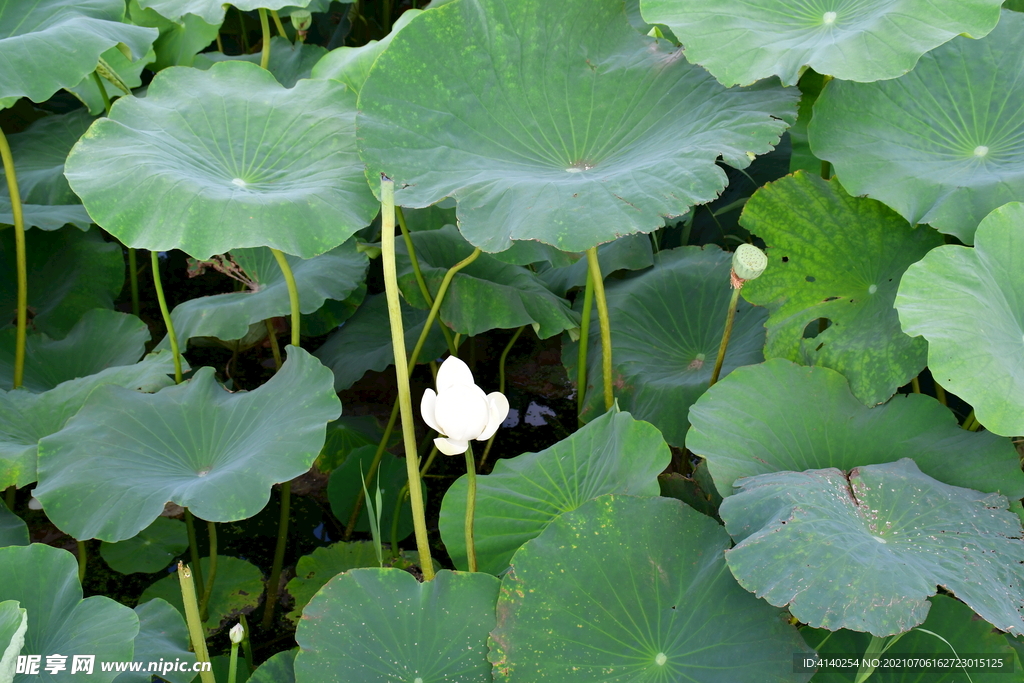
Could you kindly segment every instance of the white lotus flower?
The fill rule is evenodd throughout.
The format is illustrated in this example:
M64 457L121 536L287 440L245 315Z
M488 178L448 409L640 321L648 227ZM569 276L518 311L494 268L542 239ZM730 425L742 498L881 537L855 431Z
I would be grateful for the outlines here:
M234 644L238 644L242 642L244 638L244 629L241 623L237 623L236 625L232 627L229 631L229 637L230 641Z
M449 357L442 364L437 374L437 393L431 389L425 390L421 402L421 414L426 424L444 436L433 440L438 450L447 455L466 453L471 439L486 441L494 434L509 413L509 403L505 396L498 391L487 395L475 383L469 367L457 357Z

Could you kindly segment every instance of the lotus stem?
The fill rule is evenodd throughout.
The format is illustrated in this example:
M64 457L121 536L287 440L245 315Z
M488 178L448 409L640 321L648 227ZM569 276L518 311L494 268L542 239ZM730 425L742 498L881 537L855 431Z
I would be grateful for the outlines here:
M274 22L277 31L282 38L288 39L287 33L285 29L278 13L276 10L271 10L270 15Z
M280 370L282 366L282 359L280 350L274 325L271 319L267 319L264 321L266 326L271 349L275 364L275 370Z
M260 63L260 67L266 70L269 64L271 47L270 46L271 37L268 18L266 9L260 8L258 12L261 25L262 37L262 46Z
M471 443L465 452L467 476L466 512L465 517L465 540L467 556L468 572L477 572L477 562L473 532L475 511L476 493L476 466Z
M577 376L577 416L581 416L584 409L587 386L587 363L590 323L593 305L593 282L588 269L584 293L584 298L579 340ZM582 426L582 418L579 422Z
M237 670L239 643L232 641L231 646L229 660L228 679L228 683L236 683L237 675Z
M77 547L78 577L80 584L84 584L87 567L87 549L85 541L77 540Z
M947 400L946 393L939 383L935 381L933 376L933 384L935 392L936 397L942 405L947 406Z
M221 36L219 30L215 38L217 47L217 51L222 54L224 53L224 49Z
M179 385L182 381L182 368L178 341L164 294L160 275L159 256L157 251L150 251L153 279L159 305L167 332L172 352L175 374L175 382ZM193 561L197 561L194 556Z
M726 322L709 385L709 388L715 384L719 378L733 327L740 291L740 287L733 287Z
M448 269L439 288L424 325L411 357L411 364L415 363L426 340L430 328L437 316L445 295L455 274L469 265L480 256L481 250L477 247L471 254Z
M202 578L202 573L196 533L195 529L194 518L190 510L186 507L184 510L184 516L189 544L192 571L201 592L205 587Z
M24 371L27 327L27 263L25 233L22 206L13 158L8 142L2 130L0 130L0 153L7 182L12 209L15 239L17 288L16 311L16 333L15 358L12 389L17 389L22 385Z
M525 328L525 326L520 326L505 347L500 357L499 364L499 393L504 394L506 385L505 378L506 361L510 350ZM477 471L482 471L483 467L486 462L497 433L496 431L488 440L481 458L477 466Z
M398 388L400 411L415 532L421 570L426 581L433 580L434 574L427 532L414 429L414 417L409 380L409 365L407 360L397 278L395 255L395 233L394 182L382 175L380 195L382 204L382 254L385 283ZM428 329L432 321L429 317L424 329ZM442 300L440 291L434 306Z
M140 317L140 306L137 258L136 249L127 247L129 268L129 277L133 315Z
M193 580L193 575L189 568L179 561L177 569L191 642L198 661L207 664L210 660L204 635L204 627L199 612ZM216 683L214 675L211 669L203 667L200 673L202 683Z
M913 393L917 394L921 393L920 383L919 378L916 376L911 379L911 388Z
M103 101L106 115L109 116L111 109L111 101L101 78L98 72L94 70L91 74L95 84L98 88Z
M208 609L216 576L217 570L218 549L217 546L217 535L215 523L211 521L207 521L209 541L209 572L204 585L200 607L200 618L205 622L208 618Z
M422 295L428 306L433 306L434 300L428 289L419 264L414 244L407 226L405 218L401 208L396 206L396 216L410 259L416 281ZM457 355L457 348L449 330L444 324L439 323L439 327L446 340L451 355Z
M285 279L289 295L290 308L291 314L291 344L297 348L301 346L300 336L301 324L301 316L299 294L294 275L285 255L280 251L274 248L270 248L280 268Z
M598 313L601 337L604 402L606 411L611 409L614 403L612 368L612 346L609 314L602 275L596 247L587 250L588 268L593 284Z
M252 655L253 648L251 642L251 630L248 624L245 614L239 614L239 621L243 628L244 632L242 644L243 650L243 656L246 661L247 670L250 674L254 671L255 667Z
M238 14L240 26L240 36L244 54L249 54L250 50L250 46L247 32L245 26L245 20L246 18L244 12L236 7L236 10Z

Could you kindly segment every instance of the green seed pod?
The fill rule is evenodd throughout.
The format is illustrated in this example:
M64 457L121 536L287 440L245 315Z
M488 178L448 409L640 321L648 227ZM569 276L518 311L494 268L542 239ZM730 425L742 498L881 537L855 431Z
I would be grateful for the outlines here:
M732 261L732 268L737 278L743 281L755 279L761 275L767 267L768 261L766 254L758 248L750 244L745 244L740 245L735 252Z
M290 15L290 19L293 26L296 30L301 32L309 29L312 22L312 14L307 10L295 10Z

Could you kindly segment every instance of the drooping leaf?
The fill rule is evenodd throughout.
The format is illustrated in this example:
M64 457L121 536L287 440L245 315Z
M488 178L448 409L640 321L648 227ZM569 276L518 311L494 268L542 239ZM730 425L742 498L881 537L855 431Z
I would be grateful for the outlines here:
M537 275L525 267L507 264L488 254L481 254L478 258L455 275L441 305L439 316L443 322L457 332L470 337L492 329L511 329L530 324L541 339L578 327L579 320L566 301L549 290ZM423 277L430 292L435 296L448 269L469 256L474 250L453 225L436 230L413 233L412 238ZM396 261L400 286L406 300L416 308L429 309L430 305L423 297L417 284L411 262L403 242L396 246Z
M169 20L176 21L187 14L191 14L200 17L209 24L219 25L224 22L226 8L230 5L219 0L138 0L141 8L150 8ZM239 10L248 12L263 8L269 10L279 10L288 6L300 8L304 8L308 6L311 0L233 0L230 4Z
M153 573L166 569L174 558L183 552L188 546L187 532L184 522L159 516L154 522L133 537L116 543L103 542L100 547L100 553L103 559L112 569L123 574L128 574L136 572Z
M498 623L490 642L495 681L547 682L693 681L699 683L808 681L810 674L792 674L792 654L805 647L795 629L786 623L778 612L743 590L728 572L721 552L730 545L727 535L717 522L672 499L605 495L559 517L544 532L516 553L511 571L504 578L498 605Z
M215 380L212 367L201 368L189 382L151 394L141 394L109 385L95 390L75 417L60 432L40 441L39 484L34 491L50 518L59 527L79 539L98 538L111 543L133 537L158 517L169 500L189 508L197 517L216 522L235 521L256 515L266 504L273 484L291 480L307 471L324 443L326 423L339 415L340 404L333 390L329 371L303 350L288 346L288 360L271 380L252 392L227 393Z
M144 662L147 669L150 662L161 660L168 663L184 662L190 668L196 660L195 654L189 650L189 638L186 624L182 614L164 599L154 598L137 606L134 610L138 616L140 624L140 630L134 641L134 662ZM194 671L164 671L161 666L160 677L172 683L188 683L197 677ZM153 673L143 672L124 672L115 679L115 683L151 683Z
M363 683L390 683L394 681L444 681L454 683L481 683L489 679L491 668L486 658L488 633L494 626L499 583L494 577L480 573L457 573L446 570L439 571L431 582L420 583L409 573L396 569L367 568L351 570L331 580L313 598L305 610L295 636L300 648L294 662L296 683L338 683L357 680Z
M598 250L598 258L602 275L606 277L619 270L643 270L653 265L653 253L650 238L644 235L630 235L600 246ZM571 265L550 267L537 270L541 279L556 295L564 296L572 288L585 286L589 272L586 258L581 257ZM535 242L518 242L514 245L539 244Z
M861 465L873 465L909 458L927 475L949 485L1000 493L1012 499L1024 497L1024 479L1013 444L990 433L976 433L961 429L954 415L939 402L923 394L896 396L886 404L869 409L853 396L844 377L828 368L798 366L779 358L760 365L743 368L718 383L690 408L691 429L686 438L686 448L705 459L720 495L731 496L735 481L741 478L779 471L836 468L846 471Z
M73 189L81 197L92 218L127 245L157 251L178 248L201 260L242 247L268 246L309 259L341 244L375 215L378 207L366 184L355 150L354 124L355 100L339 83L304 80L291 89L284 88L266 71L248 62L224 62L203 71L195 69L164 70L151 81L146 98L124 98L116 103L110 117L97 121L70 153L65 173Z
M900 320L907 334L924 336L929 342L928 362L936 381L974 406L977 418L987 429L1006 436L1024 434L1024 363L1020 360L1024 335L1024 275L1021 271L1021 255L1024 244L1021 228L1024 223L1024 203L1014 202L993 211L979 227L974 248L944 246L934 250L918 263L909 268L901 283L896 299Z
M404 11L393 26L390 33L379 41L371 40L359 47L340 47L323 56L313 67L311 77L317 79L329 79L342 82L357 95L369 74L370 70L378 56L387 48L394 36L422 11L415 9Z
M935 231L912 228L903 218L877 201L849 196L834 178L830 183L799 170L796 174L768 184L757 191L744 208L740 224L767 243L770 264L762 276L743 286L742 294L746 301L769 309L764 357L780 357L805 364L829 367L846 375L854 394L868 406L885 401L920 372L926 364L927 344L903 333L893 304L903 271L943 241ZM830 320L828 328L807 339L804 329L823 318Z
M92 676L85 676L91 681L109 683L117 677L117 672L102 671L101 662L131 661L134 639L139 631L139 619L132 610L104 596L94 596L84 599L75 557L67 551L40 544L0 548L0 602L16 599L29 615L22 655L41 655L44 666L48 655L67 653L66 670L50 674L42 665L38 675L17 674L14 678L15 683L62 683L69 680L74 663L73 655L90 654L96 656Z
M660 492L657 476L670 462L670 451L657 429L646 423L635 420L629 413L609 411L567 438L542 451L496 461L492 474L478 477L474 525L475 543L479 570L494 574L504 571L518 548L539 534L561 514L578 508L587 501L607 493L655 496ZM464 531L467 485L466 476L462 476L446 491L438 523L445 548L458 568L467 567Z
M301 79L309 78L312 68L328 53L326 49L318 45L303 43L292 44L288 39L275 35L271 40L271 51L270 60L267 68L280 84L290 89ZM259 65L261 61L261 53L234 55L225 55L219 52L207 52L196 56L193 62L195 68L207 70L215 63L226 61L246 61Z
M74 87L96 68L100 55L109 48L124 43L137 60L147 53L158 33L154 30L123 23L126 7L124 0L10 0L0 7L0 94L0 108L8 107L21 97L27 97L35 102L43 102L60 89Z
M811 626L832 629L847 628L883 636L903 632L923 622L938 584L951 592L996 627L1019 635L1024 629L1024 544L1020 519L1007 510L1007 498L944 484L922 473L911 459L856 468L847 473L834 468L763 474L738 481L739 492L724 499L719 511L737 545L726 553L727 563L741 585L776 606L787 606L794 617Z
M26 228L34 227L47 231L55 231L69 224L77 227L84 231L90 227L91 220L84 208L81 204L52 206L28 204L23 204L23 221ZM0 197L0 226L7 225L13 225L14 220L10 200L6 197Z
M725 85L747 84L777 74L786 85L795 85L806 67L844 80L865 82L894 78L912 70L922 55L962 33L977 38L988 34L998 22L1001 0L856 0L841 2L808 3L803 0L774 0L752 3L741 0L640 0L645 20L668 25L685 47L686 59L706 68Z
M815 155L831 162L841 183L853 195L868 195L892 207L912 223L926 223L971 244L977 224L994 209L1007 202L1020 200L1024 189L1024 120L1017 114L1024 103L1024 68L1017 47L1024 38L1024 15L1003 10L999 25L983 39L957 38L925 55L913 71L895 80L866 84L832 81L817 100L809 130L811 148Z
M153 44L156 60L150 67L155 72L171 66L191 66L196 54L211 44L218 34L219 26L211 24L192 14L186 14L173 21L162 16L152 9L144 9L138 4L138 0L129 0L128 10L132 23L159 29L159 36Z
M681 447L687 430L686 413L692 403L707 389L721 342L731 294L729 279L732 255L711 244L707 247L682 247L657 253L654 268L606 283L612 341L612 357L616 399L621 408L657 426L669 444ZM722 371L723 377L739 366L761 362L766 312L740 301ZM589 339L587 383L583 419L590 419L604 412L599 320L596 310L592 315ZM574 343L563 346L563 361L571 378L576 378L578 346Z
M0 603L0 680L7 681L13 681L17 668L18 656L24 644L25 635L27 631L27 610L21 607L19 602L15 600L7 600Z
M143 56L133 61L117 47L111 47L100 56L105 63L104 68L112 72L115 82L101 75L100 82L109 99L114 100L127 94L114 83L118 81L130 90L139 87L142 83L142 71L157 58L152 48ZM88 75L77 85L70 89L71 93L85 105L87 111L94 116L104 114L106 103L94 77Z
M715 160L740 168L774 147L795 109L795 94L771 84L727 91L703 70L686 62L675 45L640 35L624 20L622 0L464 0L424 13L398 34L376 62L360 93L358 125L361 152L370 179L383 172L396 181L396 200L401 206L424 207L448 196L457 199L460 231L473 244L489 252L504 251L515 240L533 239L576 253L626 234L651 231L664 226L664 217L684 214L694 204L710 201L725 187L726 176Z
M808 137L808 127L813 115L813 106L825 84L825 77L809 68L800 78L798 85L801 92L797 121L788 131L791 144L790 171L804 170L810 173L820 173L822 169L822 161L814 156L810 149Z
M27 524L20 518L7 508L6 504L0 501L0 547L4 547L12 545L24 546L29 544L30 538Z
M327 491L328 499L334 516L347 526L354 504L362 492L362 478L369 470L378 445L374 444L355 448L340 466L332 472ZM402 488L407 484L408 478L405 460L385 452L380 463L378 472L370 486L371 496L378 485L382 493L383 509L380 528L385 531L384 542L390 542L397 498ZM397 534L398 541L406 538L413 530L411 503L406 499L400 507ZM367 506L363 504L355 528L359 532L370 532Z
M295 648L279 652L272 656L259 666L249 679L249 683L295 683L294 661L299 648Z

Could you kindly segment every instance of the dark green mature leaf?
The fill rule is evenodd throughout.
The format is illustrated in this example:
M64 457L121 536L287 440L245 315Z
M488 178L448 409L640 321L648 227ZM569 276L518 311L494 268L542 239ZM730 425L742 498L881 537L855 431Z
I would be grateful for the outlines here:
M1024 479L1013 444L990 433L975 433L961 429L954 415L937 401L922 393L896 397L884 405L868 408L853 396L844 377L827 368L803 367L778 359L738 370L710 390L690 408L691 429L687 435L685 447L705 459L720 495L731 496L736 479L779 471L836 468L846 471L860 465L879 464L910 457L925 474L949 485L1000 493L1012 499L1024 498Z
M498 574L505 570L517 549L539 534L561 514L578 508L587 501L607 493L656 496L660 491L657 476L669 463L671 455L659 431L649 424L635 420L630 414L609 411L565 439L542 451L496 461L493 472L477 478L477 496L474 521L475 546L480 571ZM467 567L464 527L466 504L467 480L464 474L447 490L442 503L439 525L445 547L456 566Z
M350 681L365 683L390 683L394 681L444 681L452 683L481 683L490 680L490 667L486 657L488 633L495 625L495 607L499 586L498 580L486 574L439 571L432 581L421 583L409 573L398 569L354 569L333 579L317 593L306 608L295 636L300 648L294 663L296 682L301 683L340 683Z
M328 425L325 443L320 455L317 460L316 465L321 472L329 473L341 465L352 451L362 446L379 444L383 436L383 431L376 419L371 416L342 416ZM400 436L393 432L388 445L389 449L400 440Z
M928 363L936 380L974 406L977 418L987 429L1006 436L1024 435L1024 363L1020 360L1024 335L1024 274L1021 261L1024 245L1024 203L1014 202L993 211L978 228L975 248L944 246L934 250L918 263L908 268L895 301L903 327L908 334L925 336L929 344Z
M75 557L67 551L40 544L0 548L0 601L15 600L28 612L29 618L22 655L41 655L44 666L46 655L67 654L67 670L50 674L41 665L39 675L17 674L14 683L64 683L70 679L74 654L91 654L95 656L95 666L88 680L109 683L119 674L101 670L100 662L131 661L134 639L139 631L139 619L132 610L104 596L94 596L84 599Z
M852 195L868 195L891 206L913 224L924 223L971 244L977 224L991 211L1006 202L1020 200L1024 189L1024 119L1017 114L1024 105L1024 66L1017 47L1024 38L1024 16L1004 10L998 26L986 37L975 41L962 36L924 56L913 72L894 80L868 84L832 81L818 99L809 129L811 147L817 157L830 161L844 186Z
M355 99L340 84L329 81L304 81L286 90L266 71L246 62L224 62L203 71L192 69L164 70L153 79L145 98L124 98L115 104L110 117L97 121L73 149L66 164L66 176L93 218L128 246L160 251L178 247L200 260L241 247L268 246L309 259L340 245L369 222L378 210L355 153Z
M424 207L450 196L458 201L459 228L471 243L489 252L503 252L515 240L537 240L565 251L579 252L626 234L651 231L664 226L664 217L684 214L692 205L714 199L727 183L717 159L740 169L774 147L795 109L795 93L766 83L750 89L725 89L703 70L686 62L675 45L640 35L625 21L622 0L462 0L423 14L397 35L376 62L360 93L359 149L370 179L382 171L396 180L396 201L403 206Z
M529 324L542 339L579 326L578 316L571 309L568 302L555 294L528 268L504 263L489 254L481 254L475 261L458 272L453 278L440 309L439 316L443 322L457 332L470 336L494 329L512 329ZM442 229L412 233L412 238L423 277L431 294L436 296L447 270L470 255L475 249L462 236L456 226L446 226ZM404 242L396 245L396 260L399 282L404 297L412 306L423 309L431 308L417 286L413 269Z
M69 224L73 225L84 231L90 227L91 219L81 204L71 205L50 206L29 204L23 204L23 221L26 228L34 227L47 231L55 231ZM14 220L10 200L6 197L0 197L0 226L7 225L13 225Z
M392 27L390 33L379 41L371 40L359 47L340 47L323 56L312 69L312 78L336 80L345 84L349 90L358 94L376 59L388 46L395 35L421 12L416 9L404 11Z
M27 97L35 102L43 102L60 89L74 86L96 69L100 55L106 50L122 43L138 58L146 54L157 35L155 30L123 23L126 7L123 0L10 0L0 8L0 108L8 107L21 97Z
M288 346L288 361L271 380L252 392L228 393L216 383L212 367L201 368L189 382L149 395L110 386L98 388L75 417L60 432L40 441L40 483L34 492L56 525L79 539L98 538L111 542L133 537L159 516L168 500L189 508L197 517L216 522L234 521L254 516L268 503L271 485L289 480L307 471L324 443L326 423L339 415L340 404L333 390L329 371L303 350Z
M20 518L8 509L4 503L0 500L0 547L4 547L12 545L28 545L30 540L29 533L26 523Z
M46 116L35 121L23 132L10 135L8 139L14 161L20 196L23 203L48 206L75 205L81 202L71 190L63 174L65 161L72 147L85 132L94 119L84 110L77 110L64 115ZM0 168L0 200L9 204L10 199L5 174Z
M807 681L811 674L792 673L792 654L806 647L793 627L776 611L743 590L728 573L722 553L730 545L726 532L713 520L672 499L606 495L561 516L514 555L512 570L505 576L498 604L498 623L490 642L495 681L587 683L685 681L708 683Z
M168 663L184 662L190 667L196 660L195 654L189 650L189 637L185 621L181 613L165 600L156 598L138 605L134 610L139 617L140 629L134 643L134 662L145 662L144 666L148 668L150 662L156 662L161 659ZM160 671L160 677L172 683L188 683L197 677L193 671ZM144 672L124 672L115 679L115 683L151 683L152 673Z
M299 648L295 648L279 652L272 656L259 666L249 679L249 683L295 683L294 660Z
M156 60L150 67L155 72L171 66L191 66L196 54L211 44L217 37L219 25L210 24L195 15L187 14L173 21L162 16L152 9L144 9L138 4L138 0L129 0L128 10L132 23L159 29L159 36L153 44Z
M151 8L165 18L175 21L188 14L200 17L209 24L220 25L224 21L226 10L229 5L221 0L139 0L140 7ZM269 10L277 10L287 7L307 7L312 0L232 0L231 5L242 11L254 11L261 8Z
M999 20L1000 0L855 0L844 2L809 3L804 0L775 0L753 3L742 0L642 0L641 7L645 20L668 25L684 45L687 59L706 68L725 85L747 84L777 74L786 85L795 85L807 66L840 79L863 82L894 78L912 70L922 55L962 33L977 38L988 34Z
M788 132L791 145L790 171L804 170L813 173L820 173L822 169L822 161L814 156L810 149L807 128L813 116L813 106L825 84L825 77L812 70L808 69L801 77L798 85L801 93L797 120Z
M707 389L719 349L731 294L729 279L732 255L713 245L706 247L683 247L657 253L653 269L606 283L613 351L612 356L616 398L620 407L639 418L650 422L660 429L669 445L682 446L688 424L685 416L691 404ZM723 377L738 367L763 361L764 328L767 312L740 301L722 371ZM604 412L599 323L596 311L592 314L589 338L587 387L583 416L587 420ZM563 347L563 361L573 379L576 375L577 344Z
M374 443L354 449L340 466L333 471L328 484L327 493L332 512L338 520L347 525L357 499L362 498L364 477L369 472L377 447ZM383 505L380 526L383 533L382 541L391 542L396 505L399 494L408 481L406 462L404 458L399 458L388 452L383 452L377 474L368 488L373 502L377 486L381 489ZM411 504L407 498L398 510L397 541L405 538L414 531ZM370 526L367 505L363 504L354 529L361 532L370 532ZM377 566L375 555L374 561L371 566Z
M868 405L884 402L926 366L927 343L903 334L893 303L904 270L942 242L941 236L930 230L912 228L903 218L878 201L849 196L834 178L830 183L799 170L796 174L766 185L754 194L744 208L741 224L768 244L769 266L762 276L743 286L742 295L748 302L769 309L764 357L780 357L809 365L829 367L846 375L854 394ZM822 318L830 320L829 327L812 338L805 338L805 328Z
M188 546L188 541L185 523L179 520L160 517L132 538L115 543L101 543L100 553L105 562L114 570L123 574L128 574L136 572L153 573L166 569L175 557L181 554Z
M787 606L795 618L814 627L867 631L879 637L899 633L925 621L928 609L927 597L936 594L936 584L950 591L996 627L1019 635L1024 629L1024 544L1020 519L1007 510L1007 498L944 484L922 473L911 459L855 468L847 474L835 468L763 474L740 481L737 493L724 499L719 511L737 547L726 551L727 563L741 585L776 606Z
M51 232L31 230L26 233L28 280L28 305L33 314L32 323L34 329L57 338L66 336L87 311L96 308L113 308L114 300L123 287L125 276L124 260L118 244L104 241L98 229L83 233L73 228ZM17 293L14 230L0 230L0 311L15 312ZM14 326L14 315L0 316L0 330Z
M606 277L619 270L642 270L653 265L654 259L650 238L645 235L630 235L600 246L597 251L602 275ZM563 296L572 288L585 286L589 272L587 259L582 257L570 265L538 269L539 276L552 291ZM516 245L541 244L534 242L517 242Z
M318 45L303 43L292 44L286 37L274 36L271 40L271 54L269 63L267 68L284 87L291 88L301 79L309 78L311 70L327 53L326 49ZM259 65L261 61L261 53L234 55L225 55L219 52L208 52L197 55L193 62L193 67L204 70L208 69L215 63L226 61L246 61Z

